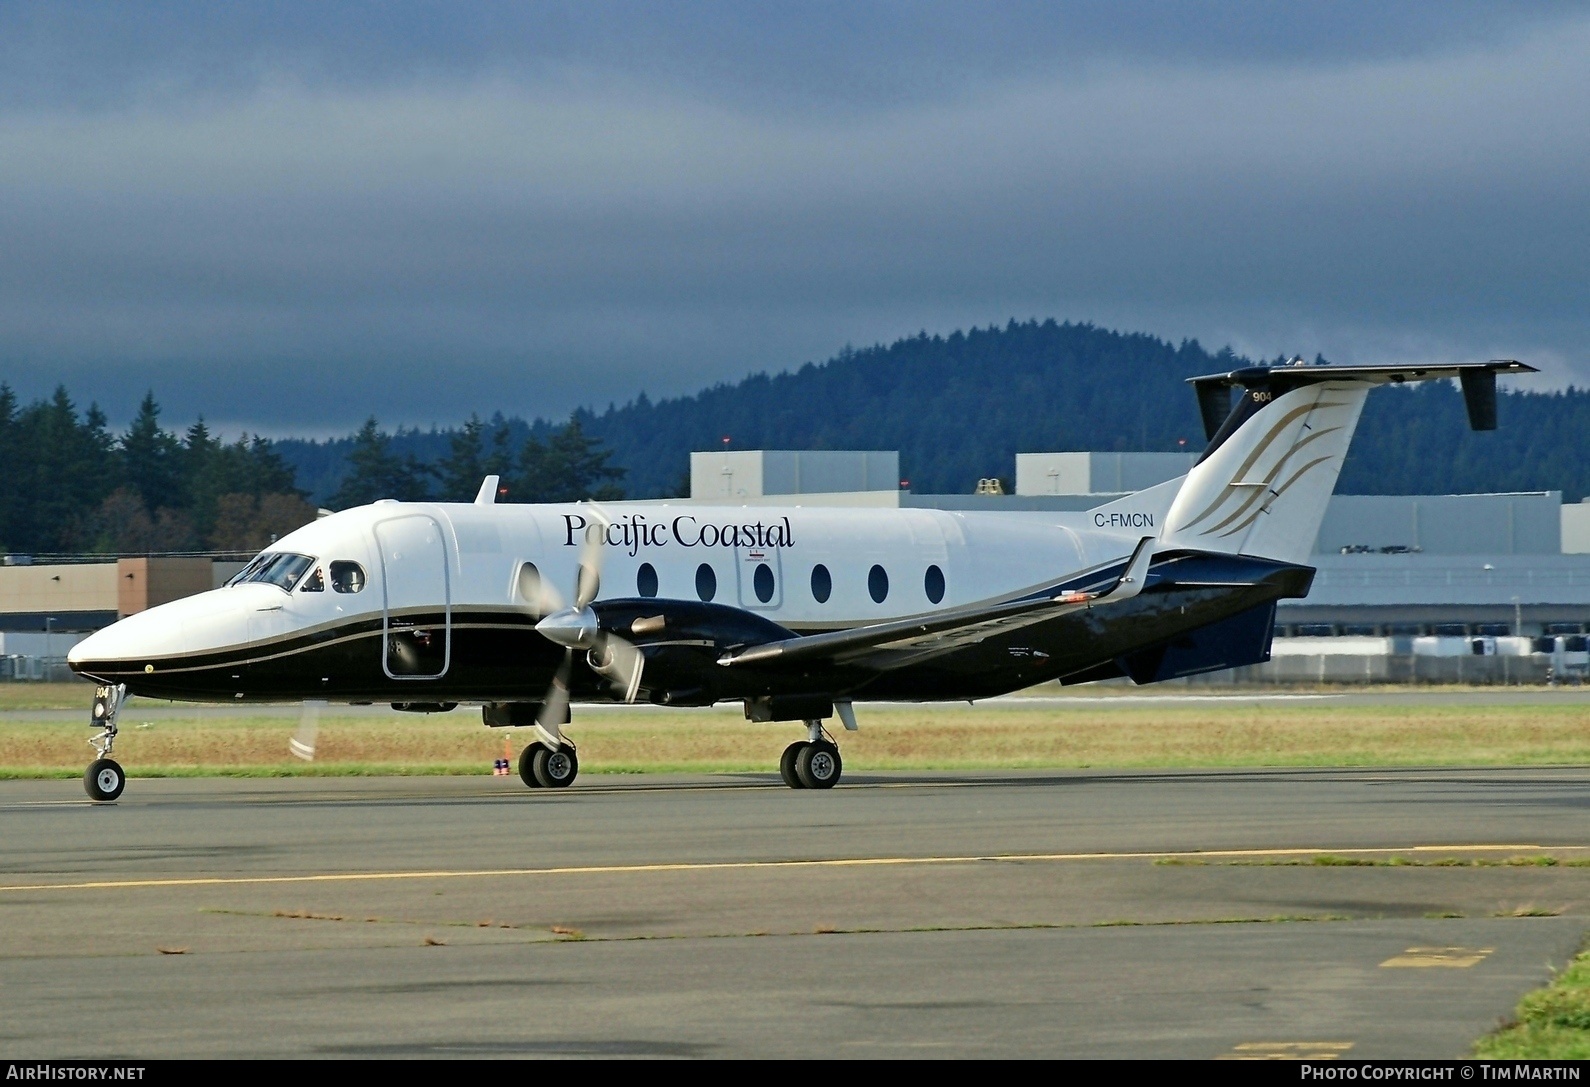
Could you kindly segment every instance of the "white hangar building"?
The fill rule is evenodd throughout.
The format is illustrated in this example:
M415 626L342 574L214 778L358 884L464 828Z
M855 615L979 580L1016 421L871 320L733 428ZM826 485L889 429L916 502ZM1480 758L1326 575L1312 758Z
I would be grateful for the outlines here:
M1310 561L1319 571L1307 600L1283 603L1278 610L1278 634L1300 636L1429 636L1579 635L1590 629L1590 503L1563 505L1561 491L1459 495L1337 495L1331 500ZM1123 452L1025 453L1016 456L1014 494L916 494L902 483L898 452L736 450L691 454L691 499L721 503L902 507L1023 511L1084 510L1185 473L1196 460L1196 454Z

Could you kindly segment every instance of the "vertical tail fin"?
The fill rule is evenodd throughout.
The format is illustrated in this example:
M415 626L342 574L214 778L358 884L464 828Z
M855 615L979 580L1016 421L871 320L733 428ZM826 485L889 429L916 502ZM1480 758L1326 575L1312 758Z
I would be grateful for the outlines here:
M1334 367L1259 367L1194 379L1211 443L1186 479L1169 510L1160 537L1161 546L1253 555L1291 562L1304 563L1311 551L1369 390L1380 384L1460 377L1475 430L1495 426L1495 373L1533 372L1533 368L1507 359L1489 363L1407 368L1368 366ZM1246 390L1215 431L1214 418L1233 385Z

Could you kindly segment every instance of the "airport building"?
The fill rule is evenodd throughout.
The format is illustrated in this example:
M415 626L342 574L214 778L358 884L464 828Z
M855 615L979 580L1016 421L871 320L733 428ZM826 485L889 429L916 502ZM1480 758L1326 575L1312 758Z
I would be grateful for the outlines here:
M0 568L0 679L69 679L63 659L71 647L90 633L128 615L221 585L242 567L247 556L228 555L148 556L107 559L103 556L59 556L35 562L32 556L6 555Z
M1459 495L1335 495L1327 510L1310 561L1318 571L1308 598L1279 605L1272 663L1210 676L1205 681L1524 682L1583 677L1590 669L1584 634L1590 630L1590 502L1564 505L1560 491ZM1086 510L1183 474L1196 462L1195 454L1111 452L1026 453L1015 457L1015 494L916 494L874 465L898 466L897 454L882 451L848 452L733 451L692 454L692 501L1026 511ZM791 465L821 455L827 475L800 474ZM845 490L833 489L838 480L867 481ZM732 492L721 483L732 475Z
M1590 502L1564 505L1559 491L1509 494L1381 496L1337 495L1330 502L1310 561L1318 570L1308 599L1281 603L1271 663L1209 677L1206 681L1531 681L1590 673L1585 637L1590 630ZM1197 458L1183 453L1079 452L1017 454L1012 495L993 477L968 494L918 494L903 480L896 451L717 450L691 454L691 502L1039 512L1085 510L1185 473ZM64 655L81 637L126 615L225 583L249 556L230 554L128 557L5 558L0 566L0 679L64 676Z

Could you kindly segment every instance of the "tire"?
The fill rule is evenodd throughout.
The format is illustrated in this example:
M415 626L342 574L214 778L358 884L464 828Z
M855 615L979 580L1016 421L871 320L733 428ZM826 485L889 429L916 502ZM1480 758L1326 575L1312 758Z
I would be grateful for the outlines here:
M793 789L803 789L807 787L799 776L796 769L797 761L802 749L809 745L807 741L798 741L789 745L781 755L779 767L781 778L786 785Z
M537 779L534 769L534 760L537 752L546 750L544 745L538 742L533 742L524 748L519 758L518 767L519 774L526 787L535 788L541 787L541 782Z
M541 746L533 758L533 773L540 785L547 788L557 788L566 787L574 781L578 772L578 762L576 752L571 745L566 744L555 750Z
M118 763L110 759L99 759L90 764L85 773L84 780L87 793L95 802L107 802L116 800L123 792L126 781L125 773Z
M796 759L796 773L805 787L812 789L830 789L839 781L842 770L842 762L837 746L825 740L806 744Z

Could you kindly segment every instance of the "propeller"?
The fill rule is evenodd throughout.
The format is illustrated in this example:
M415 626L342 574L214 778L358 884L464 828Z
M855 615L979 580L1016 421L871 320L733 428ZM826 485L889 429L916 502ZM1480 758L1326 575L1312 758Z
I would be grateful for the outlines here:
M601 568L605 549L605 531L611 520L595 505L588 507L600 531L586 533L577 568L572 606L565 606L553 587L529 568L522 568L516 590L521 600L540 618L535 629L550 640L565 647L565 656L553 678L534 729L542 740L554 749L563 743L560 726L567 719L570 699L569 684L576 649L586 650L589 667L607 679L628 703L632 703L637 696L645 661L642 652L623 638L601 629L598 617L590 605L599 592Z
M318 729L318 722L321 708L328 703L318 700L308 700L303 703L299 725L294 736L289 740L289 750L292 755L307 762L314 761Z

